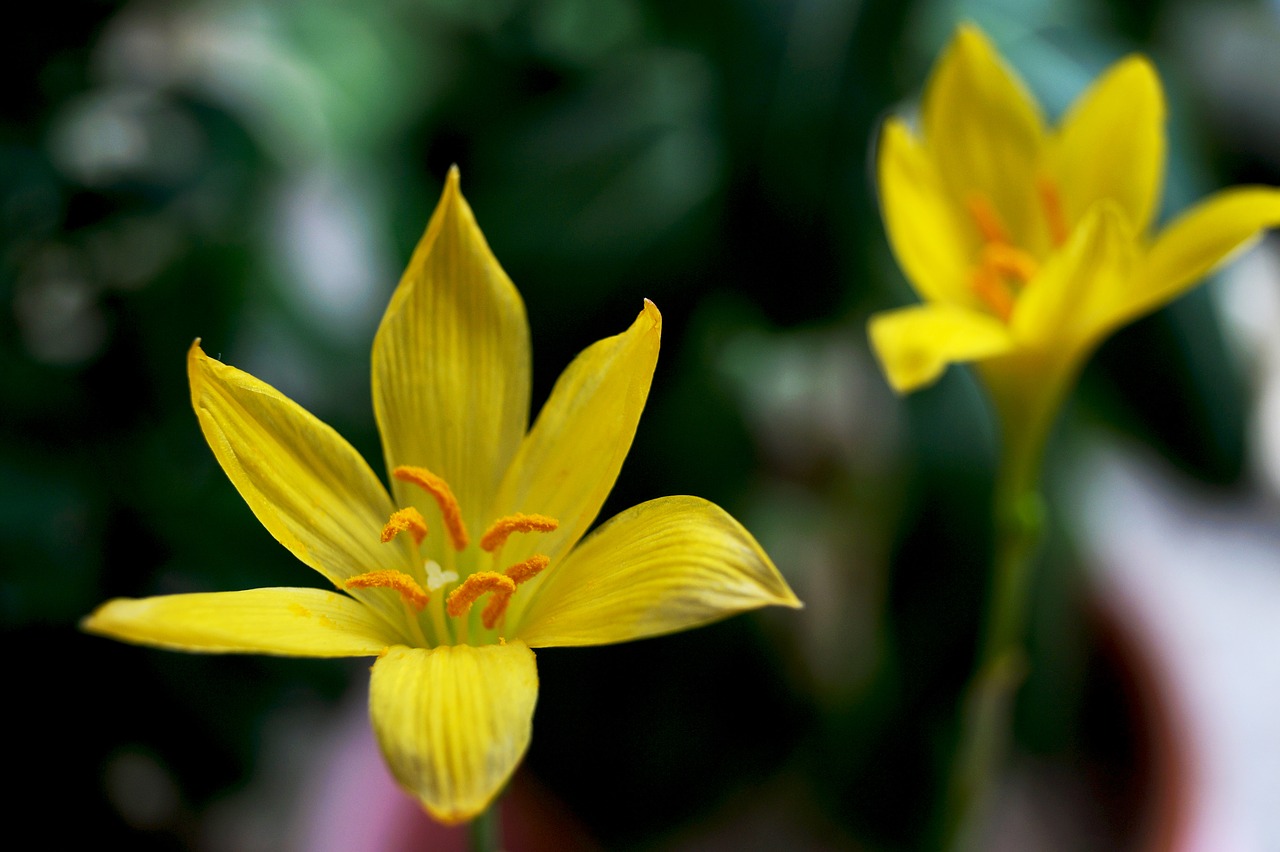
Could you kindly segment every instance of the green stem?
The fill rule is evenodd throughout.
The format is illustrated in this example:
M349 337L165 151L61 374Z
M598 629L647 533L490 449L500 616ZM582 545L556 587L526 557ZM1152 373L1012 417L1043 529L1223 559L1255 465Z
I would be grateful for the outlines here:
M499 852L501 845L500 799L495 799L488 808L472 820L469 824L469 846L470 852Z
M1043 508L1038 486L1043 430L1031 430L1031 434L1010 435L996 485L994 504L995 546L988 612L976 671L967 689L962 712L958 744L947 789L944 813L944 848L958 852L976 847L978 829L1007 750L1014 700L1028 670L1024 641L1035 555L1043 524Z

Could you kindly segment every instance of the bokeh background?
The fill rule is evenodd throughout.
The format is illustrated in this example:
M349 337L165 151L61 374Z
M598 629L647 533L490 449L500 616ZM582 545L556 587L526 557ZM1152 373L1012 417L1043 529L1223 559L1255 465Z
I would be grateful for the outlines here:
M879 119L912 106L934 57L959 21L983 25L1054 117L1109 63L1136 49L1153 56L1170 98L1170 161L1162 221L1213 189L1242 181L1280 184L1280 2L804 0L323 0L315 2L86 2L25 4L0 60L0 426L0 619L6 639L7 821L39 831L42 846L225 850L447 848L380 777L363 713L367 662L180 655L125 646L78 633L75 622L107 597L319 583L259 526L207 451L189 404L183 357L191 341L280 388L380 460L369 398L369 350L379 315L454 163L489 242L525 297L533 332L535 408L577 350L626 326L647 296L664 311L664 345L646 414L605 515L657 495L695 493L724 505L759 537L808 609L747 615L695 632L611 648L540 650L541 689L531 749L506 804L513 849L926 849L982 615L996 434L979 388L964 370L903 401L886 390L864 341L868 313L914 300L889 253L878 217L871 165ZM1207 286L1114 336L1090 363L1050 448L1051 524L1037 580L1031 675L1017 708L1017 746L989 833L991 849L1280 849L1280 344L1280 256L1273 238Z

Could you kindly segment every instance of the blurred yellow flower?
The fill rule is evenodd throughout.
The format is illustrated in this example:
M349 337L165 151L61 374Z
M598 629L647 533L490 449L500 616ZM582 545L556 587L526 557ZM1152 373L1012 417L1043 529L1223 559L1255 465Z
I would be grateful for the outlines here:
M1147 58L1133 55L1116 63L1079 98L1056 129L1047 129L1038 107L980 30L962 25L935 66L923 97L919 136L894 117L884 124L878 154L879 192L888 235L896 257L924 304L874 315L869 324L870 339L892 387L905 393L934 382L951 362L977 361L1008 428L1043 431L1083 360L1107 333L1175 298L1268 227L1280 224L1280 190L1245 186L1224 191L1199 204L1153 238L1147 235L1158 207L1165 157L1165 106L1159 78Z
M121 640L187 651L259 653L304 656L376 656L370 690L371 721L385 758L401 785L443 822L466 821L486 809L527 750L538 686L533 647L604 644L674 632L765 605L801 606L753 536L719 507L693 496L657 499L621 513L580 542L616 479L645 403L660 345L661 315L649 301L629 329L584 350L561 376L528 434L530 338L522 299L491 253L463 197L456 169L392 299L374 341L372 375L375 413L391 478L391 495L356 451L338 434L267 384L209 357L195 343L187 356L192 398L202 430L221 465L259 520L277 540L341 591L287 588L111 600L83 621L83 629Z

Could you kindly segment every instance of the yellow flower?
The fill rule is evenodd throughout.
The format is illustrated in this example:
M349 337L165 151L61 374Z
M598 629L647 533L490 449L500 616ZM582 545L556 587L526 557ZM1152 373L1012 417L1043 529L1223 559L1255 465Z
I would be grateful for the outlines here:
M461 193L456 169L390 303L374 341L372 373L374 407L392 487L391 495L356 451L338 434L267 384L207 356L196 342L187 356L192 398L205 437L224 470L262 524L286 548L342 591L278 588L109 601L82 622L85 630L125 641L195 652L244 652L318 657L375 656L370 690L370 718L385 758L401 785L443 822L467 821L488 807L527 749L538 683L532 647L606 644L682 630L763 605L801 605L753 537L721 508L695 497L671 497L644 503L618 515L581 541L617 478L647 396L659 348L661 316L649 301L629 329L586 348L562 374L532 428L527 430L530 388L529 332L522 299L491 253Z
M1056 129L1047 129L1037 106L982 33L972 26L961 26L935 67L923 97L919 137L897 118L884 123L878 157L879 188L885 225L896 257L924 304L872 316L868 332L890 384L901 393L935 382L950 362L977 361L1009 432L1043 433L1082 361L1108 333L1175 298L1268 227L1280 224L1280 190L1260 187L1237 187L1208 198L1153 237L1147 235L1158 206L1165 156L1165 106L1159 77L1146 57L1131 56L1116 63L1080 97Z

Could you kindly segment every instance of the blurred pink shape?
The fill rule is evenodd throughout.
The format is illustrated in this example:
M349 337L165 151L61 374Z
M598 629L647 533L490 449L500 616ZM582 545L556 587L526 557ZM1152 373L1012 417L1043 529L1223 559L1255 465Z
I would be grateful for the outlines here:
M1146 650L1170 721L1171 747L1181 755L1165 768L1165 785L1177 774L1181 789L1168 788L1167 808L1178 810L1157 815L1156 832L1147 848L1185 852L1266 852L1280 848L1280 736L1280 548L1280 522L1274 504L1247 494L1200 491L1148 460L1110 448L1096 453L1085 470L1079 505L1103 596L1113 600L1132 637Z
M468 833L467 826L446 827L431 819L416 800L401 790L384 763L367 718L364 692L344 710L330 740L317 750L322 755L301 793L298 831L299 849L314 852L466 852ZM519 770L500 801L504 850L515 852L577 852L600 848L559 801L523 770Z

